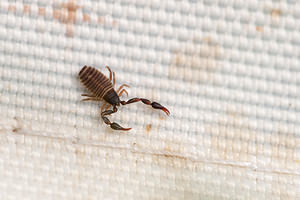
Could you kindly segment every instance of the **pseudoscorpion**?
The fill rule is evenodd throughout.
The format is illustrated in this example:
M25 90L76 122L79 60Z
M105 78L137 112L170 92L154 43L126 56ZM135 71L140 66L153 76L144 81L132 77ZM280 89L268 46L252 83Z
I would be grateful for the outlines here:
M119 97L120 97L124 91L128 95L128 94L124 87L130 87L126 84L122 84L115 92L114 86L115 88L115 73L111 71L111 70L107 65L106 67L109 71L109 80L105 75L95 68L88 66L84 66L79 73L79 78L83 84L91 94L83 94L81 95L89 97L82 100L83 101L87 101L91 100L96 101L106 101L101 108L101 116L104 122L108 125L115 130L120 130L127 131L132 128L124 128L115 122L111 123L109 119L105 116L117 112L117 106L124 105L140 101L145 104L150 105L155 109L160 109L164 111L168 116L170 113L167 108L156 102L151 102L150 100L142 98L133 98L127 101L121 101ZM107 110L111 106L114 108L111 110Z

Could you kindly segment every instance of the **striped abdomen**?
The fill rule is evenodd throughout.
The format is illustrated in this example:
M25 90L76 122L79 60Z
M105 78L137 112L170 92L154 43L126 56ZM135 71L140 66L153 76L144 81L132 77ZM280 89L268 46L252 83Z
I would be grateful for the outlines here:
M96 69L92 67L86 66L84 66L79 73L79 77L84 86L95 96L99 98L104 98L106 101L105 95L113 91L113 93L115 93L113 87L113 86L109 79L99 71Z

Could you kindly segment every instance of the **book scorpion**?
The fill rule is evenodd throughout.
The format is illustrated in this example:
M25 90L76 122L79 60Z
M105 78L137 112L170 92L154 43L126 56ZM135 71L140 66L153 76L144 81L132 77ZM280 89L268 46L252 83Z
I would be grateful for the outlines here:
M101 72L95 68L88 66L84 66L79 73L79 78L82 83L91 94L82 94L82 96L86 96L87 98L81 100L84 101L105 101L101 108L101 117L105 123L115 130L119 130L126 131L130 130L132 128L124 128L117 123L110 121L107 117L107 115L110 115L118 111L117 106L131 104L140 101L147 105L151 105L155 109L160 109L168 115L170 114L167 108L156 102L151 102L150 100L143 98L133 98L127 101L120 100L120 96L124 93L128 96L128 93L124 87L130 87L126 84L122 84L117 90L114 89L115 85L115 73L111 71L111 70L107 65L106 67L109 72L109 79ZM112 110L108 109L112 106Z

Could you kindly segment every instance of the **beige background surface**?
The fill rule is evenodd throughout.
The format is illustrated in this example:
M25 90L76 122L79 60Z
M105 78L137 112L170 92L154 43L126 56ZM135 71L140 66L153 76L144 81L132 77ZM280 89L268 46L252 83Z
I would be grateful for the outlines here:
M300 199L300 100L299 96L300 20L300 6L298 1L135 1L61 1L12 1L2 0L0 6L0 199L192 199ZM80 102L81 94L86 92L78 80L77 74L84 64L94 66L106 74L105 65L109 65L116 74L117 86L126 83L131 85L128 98L143 97L160 102L171 111L170 117L139 103L122 107L110 119L133 129L126 133L112 131L99 118L99 104L91 102Z

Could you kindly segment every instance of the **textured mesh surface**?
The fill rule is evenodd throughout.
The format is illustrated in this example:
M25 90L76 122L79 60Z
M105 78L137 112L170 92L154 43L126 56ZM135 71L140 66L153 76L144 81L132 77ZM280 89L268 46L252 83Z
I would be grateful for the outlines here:
M263 1L255 0L241 1L160 1L156 0L96 1L47 1L13 1L1 0L0 7L0 199L201 199L300 199L300 61L300 4L296 1ZM77 74L84 64L94 66L106 74L105 65L109 65L116 74L117 87L124 83L130 84L129 97L145 97L159 102L171 111L170 117L139 103L122 107L110 119L133 129L125 134L111 130L99 119L99 103L80 102L81 94L86 92L78 80Z

